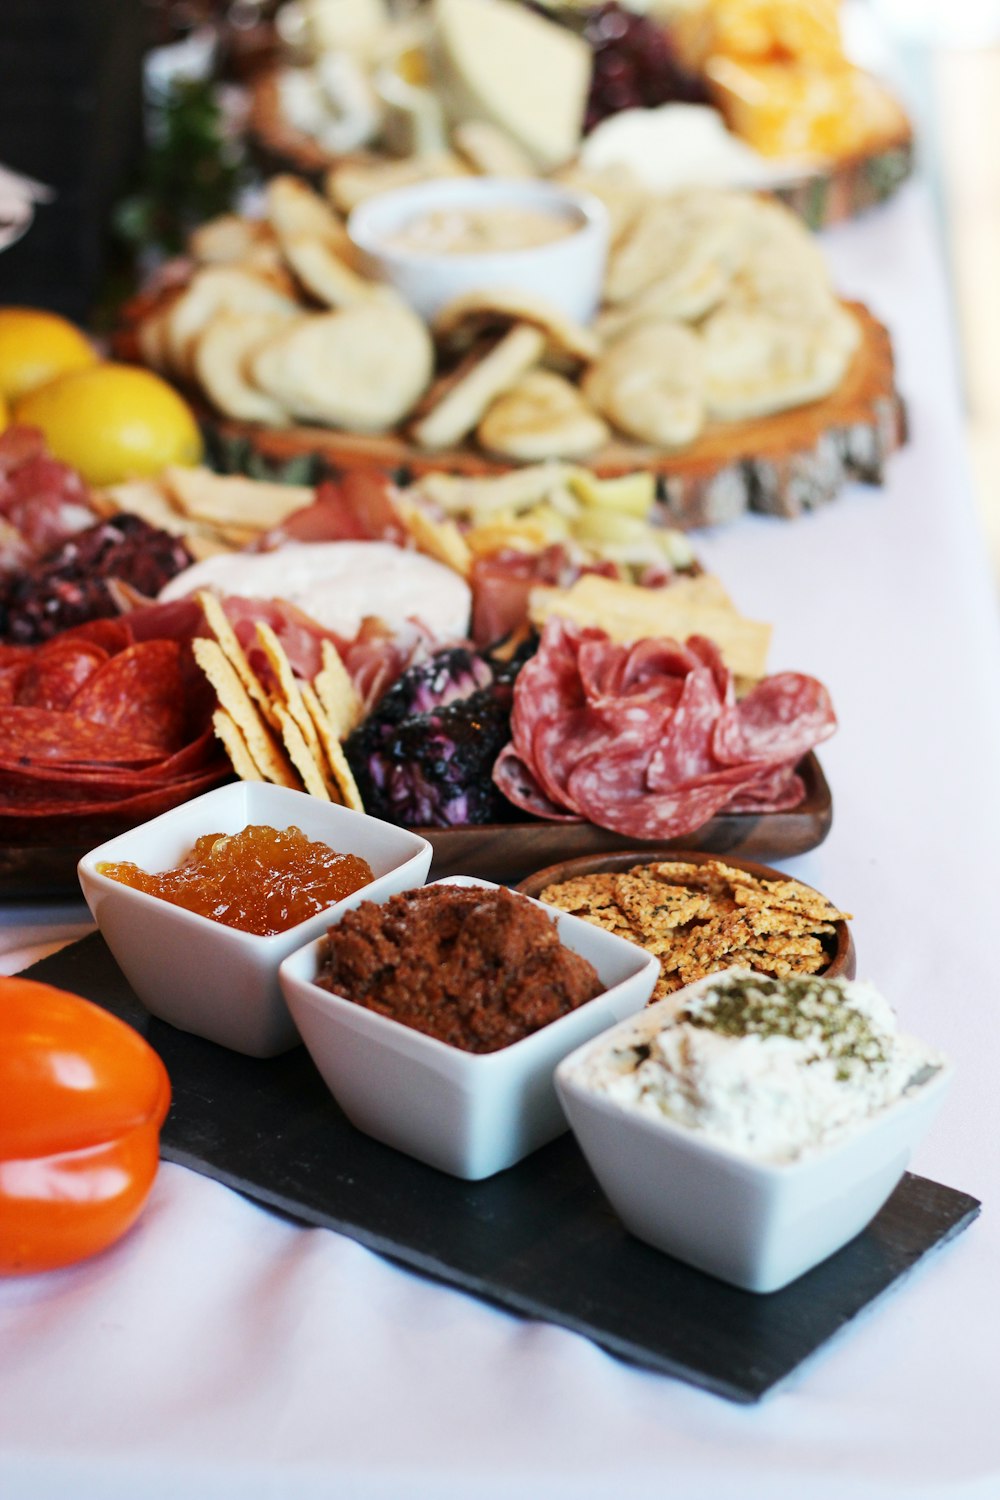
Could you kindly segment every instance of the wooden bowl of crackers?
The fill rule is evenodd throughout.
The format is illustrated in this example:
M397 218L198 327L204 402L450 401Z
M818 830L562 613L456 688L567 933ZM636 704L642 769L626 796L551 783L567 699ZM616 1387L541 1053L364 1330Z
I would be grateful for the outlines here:
M800 973L853 979L857 960L848 922L851 915L836 908L819 892L772 867L727 855L647 847L600 856L585 856L551 865L522 880L515 889L635 942L657 956L662 969L652 999L659 999L707 974L741 964L778 978Z

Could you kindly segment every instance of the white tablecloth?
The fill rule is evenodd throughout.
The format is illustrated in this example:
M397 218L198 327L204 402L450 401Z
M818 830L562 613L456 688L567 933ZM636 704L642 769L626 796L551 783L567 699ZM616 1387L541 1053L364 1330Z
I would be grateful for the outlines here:
M981 1220L846 1330L759 1407L741 1408L677 1382L627 1367L571 1333L517 1319L388 1264L345 1238L289 1224L192 1172L165 1165L140 1225L110 1253L64 1273L0 1283L0 1494L12 1500L336 1497L340 1500L420 1500L696 1496L701 1500L851 1500L1000 1495L1000 1439L996 1371L1000 1346L1000 1165L996 1079L1000 1050L1000 1008L993 951L1000 894L1000 658L996 612L973 516L964 462L950 319L926 194L913 186L885 210L828 236L840 286L868 300L893 328L914 432L884 491L856 488L823 512L794 524L753 518L698 543L747 613L776 622L773 667L812 671L830 685L842 727L822 755L835 798L834 830L822 848L788 866L854 912L860 975L874 979L896 1003L905 1025L957 1059L957 1087L913 1168L986 1200Z

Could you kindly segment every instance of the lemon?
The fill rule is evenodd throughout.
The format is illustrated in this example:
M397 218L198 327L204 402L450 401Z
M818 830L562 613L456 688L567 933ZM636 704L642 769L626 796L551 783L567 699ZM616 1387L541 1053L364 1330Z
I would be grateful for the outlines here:
M9 409L5 400L2 394L0 394L0 433L6 428L9 422Z
M102 486L155 474L168 464L197 464L202 456L202 443L193 413L177 392L156 374L141 368L113 363L105 363L64 375L22 398L15 407L15 420L42 429L53 455L77 469L89 483Z
M0 307L0 394L11 403L46 382L67 372L84 368L97 362L98 355L81 331L71 323L56 314L30 308Z

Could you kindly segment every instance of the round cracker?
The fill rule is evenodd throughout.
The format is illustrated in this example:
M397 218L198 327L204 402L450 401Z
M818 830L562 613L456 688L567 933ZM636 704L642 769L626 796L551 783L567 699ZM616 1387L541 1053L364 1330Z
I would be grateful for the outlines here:
M477 437L482 447L493 453L531 463L551 458L583 458L604 445L610 435L607 425L587 403L573 384L551 371L536 370L530 372L494 402L478 426Z
M694 440L704 424L704 352L698 334L681 324L664 323L636 330L618 340L591 368L584 379L584 395L621 431L638 440L667 448L680 447Z
M304 318L260 348L250 361L254 383L295 417L353 431L385 431L407 416L426 388L433 374L434 348L424 324L405 304L379 300Z

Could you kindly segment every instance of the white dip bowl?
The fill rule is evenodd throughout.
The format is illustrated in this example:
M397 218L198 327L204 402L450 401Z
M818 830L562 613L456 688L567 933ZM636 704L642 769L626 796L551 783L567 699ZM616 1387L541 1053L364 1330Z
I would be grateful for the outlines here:
M695 1128L611 1097L593 1084L593 1065L636 1040L637 1023L628 1020L567 1057L556 1071L556 1086L574 1133L599 1184L623 1223L636 1237L727 1282L754 1292L777 1291L841 1248L865 1228L899 1182L914 1147L935 1114L950 1083L952 1067L941 1058L901 1097L829 1141L787 1162L763 1161L711 1139ZM685 1001L719 980L716 973L650 1006L638 1022L645 1034L667 1023Z
M577 322L590 323L600 303L609 236L607 212L597 198L547 182L516 179L457 179L437 180L378 194L362 202L350 215L347 227L371 274L394 287L419 315L430 321L452 299L470 292L518 292L543 299ZM461 253L408 248L390 242L415 221L435 212L481 211L493 208L522 209L571 221L572 232L543 244L489 252Z
M499 1172L562 1133L567 1124L553 1087L553 1068L571 1049L645 1006L658 974L658 961L636 946L575 917L545 908L556 920L560 940L594 965L606 990L592 1000L508 1047L482 1054L464 1051L333 993L314 982L322 956L322 939L295 953L281 964L280 977L286 1000L305 1043L333 1096L355 1126L377 1139L454 1176L476 1181ZM495 884L462 876L434 883L496 890ZM389 892L371 897L384 902Z

